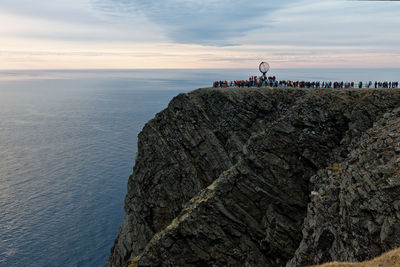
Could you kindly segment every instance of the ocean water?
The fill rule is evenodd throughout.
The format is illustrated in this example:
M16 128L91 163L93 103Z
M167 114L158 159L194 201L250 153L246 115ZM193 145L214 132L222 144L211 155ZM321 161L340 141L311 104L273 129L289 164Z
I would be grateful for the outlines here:
M179 93L210 86L214 80L224 80L245 79L252 75L257 75L257 71L244 69L240 70L119 70L53 71L0 71L0 266L104 266L123 218L123 202L126 191L126 185L135 160L137 136L144 124L165 107L172 98ZM275 75L280 79L357 81L380 80L400 80L400 69L273 69L270 75Z

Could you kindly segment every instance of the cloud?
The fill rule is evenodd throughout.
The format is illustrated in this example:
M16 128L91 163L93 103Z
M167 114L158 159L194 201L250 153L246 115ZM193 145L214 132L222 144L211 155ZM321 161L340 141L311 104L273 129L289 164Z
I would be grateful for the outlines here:
M121 17L116 18L112 16L108 16L94 9L92 5L88 1L80 0L66 0L54 1L44 0L32 5L29 0L20 0L16 1L4 0L0 0L1 5L0 12L0 39L9 38L17 38L81 42L91 41L94 42L116 42L120 41L140 43L143 42L154 42L165 41L166 39L160 30L141 16L136 16L127 20ZM138 28L136 25L142 25Z
M37 1L33 4L31 0L0 0L1 6L1 11L16 15L20 15L35 18L45 19L62 22L67 22L71 24L76 24L93 22L93 18L88 12L88 5L85 1L75 0L63 1L65 0L57 1L45 0Z
M342 49L346 49L350 46L361 48L369 47L373 46L377 49L397 48L400 41L398 30L400 26L400 19L398 15L400 8L400 2L396 1L388 2L384 1L350 1L328 0L324 1L304 0L293 4L277 11L273 13L274 19L268 28L259 29L249 32L246 36L233 40L241 44L264 45L289 45L294 47L309 46L319 47L334 46Z
M190 43L220 46L232 45L232 38L244 36L248 31L265 27L269 24L272 19L270 13L287 5L294 1L285 1L283 5L280 1L253 1L231 0L205 0L201 1L193 0L155 0L151 1L145 0L93 0L92 4L104 12L110 14L117 16L128 16L143 15L153 22L162 27L166 34L173 42L182 43Z
M332 66L371 66L371 62L379 66L399 66L400 51L398 30L400 26L399 1L291 0L280 1L210 0L146 0L42 0L32 5L31 0L0 0L1 5L0 12L0 60L5 68L36 68L40 64L34 65L30 60L37 62L45 58L52 66L61 68L72 67L118 67L151 68L156 60L159 67L214 67L247 67L257 65L260 60L267 60L275 66ZM8 66L7 62L21 61L20 65L16 64Z

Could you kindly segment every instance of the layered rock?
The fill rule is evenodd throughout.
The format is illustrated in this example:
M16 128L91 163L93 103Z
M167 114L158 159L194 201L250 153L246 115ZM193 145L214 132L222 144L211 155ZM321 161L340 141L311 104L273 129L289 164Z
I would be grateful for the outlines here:
M303 228L304 237L294 258L287 266L305 266L330 261L361 261L375 257L392 248L400 247L400 108L386 115L369 130L364 133L359 144L355 146L345 161L332 164L329 168L321 171L310 180L314 183L313 192L307 215Z
M176 97L167 108L146 125L139 137L138 152L134 171L129 180L125 204L126 216L111 252L108 266L126 266L130 263L140 266L283 266L289 261L292 266L310 261L304 256L311 255L315 263L332 259L340 250L332 248L332 253L326 252L337 238L333 230L326 232L324 226L337 209L331 207L338 190L331 188L329 199L325 204L315 199L322 195L322 184L331 181L331 187L341 185L330 175L340 170L356 151L360 142L360 136L386 113L399 105L400 93L396 90L318 90L258 89L203 89ZM312 217L312 209L318 210L326 220ZM320 252L311 247L324 239ZM397 223L390 220L388 233L396 228ZM396 246L395 242L387 245L386 249ZM302 233L303 222L306 217L305 229ZM312 224L319 219L317 226ZM353 209L354 217L358 211ZM349 216L347 210L343 216ZM330 174L324 178L323 173ZM382 252L383 247L376 251Z
M163 229L177 216L186 202L202 189L209 185L223 172L235 164L241 158L243 147L251 135L263 130L266 124L277 119L305 93L304 91L277 91L277 92L253 90L246 91L242 90L200 90L189 94L182 94L173 99L166 110L160 113L145 126L138 139L138 151L134 171L129 180L125 206L126 214L117 238L111 252L108 266L126 266L130 258L139 254L154 234Z

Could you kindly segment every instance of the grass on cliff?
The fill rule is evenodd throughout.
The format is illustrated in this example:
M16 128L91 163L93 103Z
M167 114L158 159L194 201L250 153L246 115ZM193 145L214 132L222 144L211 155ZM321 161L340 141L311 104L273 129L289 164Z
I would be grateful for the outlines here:
M322 265L313 267L384 267L395 266L400 267L400 249L396 249L386 253L372 260L359 263L344 263L337 262L329 263Z

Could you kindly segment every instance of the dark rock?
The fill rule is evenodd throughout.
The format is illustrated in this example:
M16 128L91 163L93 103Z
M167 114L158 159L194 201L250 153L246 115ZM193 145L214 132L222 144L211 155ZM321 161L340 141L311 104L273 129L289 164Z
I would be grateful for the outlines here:
M396 151L400 144L400 138L397 134L400 130L399 112L385 114L375 126L364 133L358 145L354 146L348 158L343 162L321 171L311 179L315 183L313 191L318 191L319 195L313 197L308 208L308 214L304 224L303 239L295 256L288 266L298 266L318 264L330 261L361 261L373 258L393 248L400 247L400 215L398 207L400 195L400 171L397 161L400 156ZM332 241L329 246L319 247L319 241L326 231L331 231L330 237ZM334 210L328 209L334 205Z
M110 255L108 266L126 266L131 262L138 266L286 266L297 266L335 259L353 260L367 258L399 244L396 239L390 238L399 231L398 181L392 176L399 164L395 155L400 139L391 111L400 103L400 90L314 90L274 89L237 89L203 89L175 97L168 107L145 126L139 137L138 150L134 171L129 180L125 205L126 215ZM385 134L373 132L376 127L386 127ZM379 120L387 112L386 119ZM367 149L373 144L376 149Z

